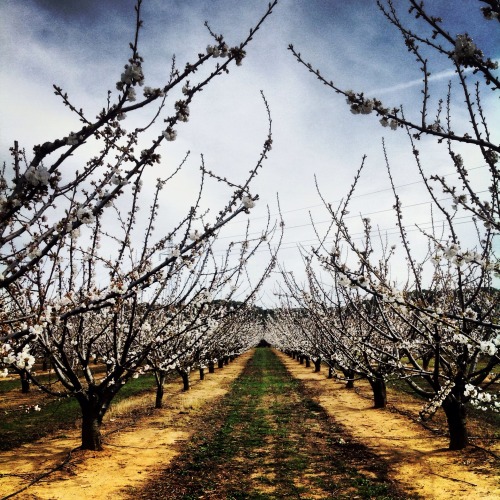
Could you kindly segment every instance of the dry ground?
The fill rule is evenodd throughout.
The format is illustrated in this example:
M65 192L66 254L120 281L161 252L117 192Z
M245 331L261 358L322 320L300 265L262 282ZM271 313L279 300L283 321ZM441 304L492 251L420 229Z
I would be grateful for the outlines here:
M405 487L407 491L415 493L426 499L500 499L500 478L492 458L482 455L482 466L479 470L475 449L453 452L447 450L448 440L444 437L439 437L403 415L391 412L389 408L378 410L372 408L372 401L359 395L354 391L345 389L345 384L328 380L324 373L316 373L283 354L279 353L280 358L291 373L313 391L319 403L337 423L342 425L354 440L359 440L389 463L389 476ZM500 455L500 447L498 443L492 450Z
M106 435L104 452L74 451L63 468L49 475L14 497L19 500L50 499L97 499L101 500L122 498L129 488L140 485L149 474L158 468L164 468L180 451L182 444L191 436L193 419L203 419L203 414L214 400L224 395L251 356L250 352L240 356L237 360L212 374L207 374L204 381L196 381L188 393L181 392L179 380L165 386L165 409L151 411L150 415L131 421L130 410L137 406L153 406L153 394L148 394L139 400L135 397L120 403L117 408L109 412L103 424L103 431ZM4 497L28 485L32 480L67 460L69 452L79 445L79 431L65 431L62 435L51 436L0 455L0 498Z
M138 418L131 413L132 408L138 406L152 406L152 395L125 401L107 416L103 430L105 434L105 451L99 453L76 451L68 453L79 445L79 432L65 431L0 455L0 497L4 498L26 486L34 479L66 461L64 466L17 495L15 499L96 499L103 500L124 498L162 470L184 449L195 428L202 429L205 412L209 412L211 404L226 393L253 353L249 352L214 374L207 374L204 382L195 382L189 393L182 393L178 381L167 385L165 395L166 409L152 411ZM326 379L326 373L316 373L284 355L278 354L294 377L302 381L313 396L344 431L344 439L362 442L387 463L389 476L411 494L417 494L426 499L500 499L500 481L493 464L475 455L473 450L462 452L448 452L446 438L438 437L406 417L389 410L373 410L371 401L352 391L346 390L343 384ZM497 445L495 452L500 453Z

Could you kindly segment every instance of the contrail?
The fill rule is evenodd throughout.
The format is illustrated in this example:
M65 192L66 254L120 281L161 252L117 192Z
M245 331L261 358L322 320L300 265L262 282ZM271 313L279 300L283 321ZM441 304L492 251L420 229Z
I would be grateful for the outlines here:
M388 87L381 88L372 90L365 94L371 95L375 95L386 94L395 92L409 88L417 86L422 85L422 78L404 82ZM456 70L446 70L431 75L428 79L428 81L437 81L450 78L456 76ZM464 73L471 73L473 70L473 68L463 68Z

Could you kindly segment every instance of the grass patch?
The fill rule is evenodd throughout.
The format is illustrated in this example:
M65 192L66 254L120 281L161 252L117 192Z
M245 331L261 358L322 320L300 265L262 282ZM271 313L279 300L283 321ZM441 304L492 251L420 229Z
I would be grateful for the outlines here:
M73 428L81 417L80 406L75 398L63 398L53 400L42 405L40 411L34 411L32 407L4 412L0 421L0 450L7 450L12 449L24 443L30 442L60 430ZM111 406L125 399L151 389L155 383L153 376L146 376L130 380L115 397Z
M248 362L240 377L234 382L231 391L211 408L181 455L155 480L133 495L133 499L231 499L338 498L356 498L389 499L402 498L387 479L387 470L381 459L370 454L365 447L339 439L339 428L334 426L321 406L310 397L301 383L292 377L271 349L259 348ZM379 480L374 480L354 466L353 457L366 470L366 463L372 463Z

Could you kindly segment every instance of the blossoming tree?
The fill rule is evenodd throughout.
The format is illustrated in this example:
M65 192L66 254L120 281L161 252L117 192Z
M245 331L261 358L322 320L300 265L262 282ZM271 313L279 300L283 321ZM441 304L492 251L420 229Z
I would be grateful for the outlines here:
M365 93L341 89L306 62L293 46L289 47L297 60L333 91L344 96L353 115L377 115L382 126L395 131L406 132L415 163L432 205L431 229L416 227L419 240L410 238L403 220L404 205L394 185L389 152L383 144L387 172L393 190L395 219L399 232L400 247L387 243L387 236L372 227L369 218L362 219L364 239L359 244L346 216L364 164L359 169L350 192L337 208L324 202L331 217L334 235L333 250L322 244L311 252L318 257L319 264L333 273L335 282L345 289L353 287L377 304L383 323L373 323L364 315L365 324L378 325L382 335L389 340L396 355L392 363L413 389L430 401L422 410L421 418L428 418L441 406L447 417L451 449L461 449L469 443L465 416L468 403L500 409L499 397L490 391L498 377L494 370L500 362L500 332L498 324L499 295L494 286L500 270L494 244L499 232L498 156L500 149L488 124L488 110L484 106L483 91L499 90L500 82L495 74L498 64L486 56L468 34L451 35L440 18L433 16L423 2L409 0L410 13L414 14L421 31L405 26L392 0L377 2L382 14L400 33L408 50L417 61L422 72L422 99L418 117L411 117L412 106L386 106L376 97L367 97ZM433 138L445 148L458 178L456 186L443 176L427 174L418 144L424 137ZM460 101L450 83L447 93L439 102L432 118L430 95L432 60L445 57L453 68L459 83ZM462 151L475 151L489 171L489 188L485 197L471 178ZM475 242L463 244L457 217L459 211L469 216L474 226ZM500 13L497 2L483 2L482 12L493 30ZM468 117L467 129L458 132L452 119L458 101ZM399 279L390 272L401 265L394 263L398 254L408 268ZM439 198L436 192L439 186L452 203ZM443 216L439 224L434 217L436 212ZM369 348L381 349L380 340Z
M94 120L75 107L61 88L55 86L55 92L80 119L82 127L64 137L35 146L31 159L16 143L12 149L13 168L4 165L0 178L0 335L2 342L2 363L7 368L30 370L34 362L30 350L34 345L49 357L61 385L58 389L30 376L44 391L61 396L75 396L82 410L82 449L102 449L100 425L112 399L123 385L143 369L151 352L173 344L175 337L170 329L189 308L184 334L204 313L208 289L220 290L226 280L241 268L270 234L267 230L260 240L244 242L245 250L232 262L233 244L229 245L227 258L221 263L214 255L213 244L221 229L234 218L249 212L258 198L250 193L250 186L272 145L270 128L256 165L242 181L231 181L208 170L202 162L197 195L185 216L158 229L162 193L183 165L157 179L147 216L139 217L139 207L149 205L143 183L149 168L161 162L161 150L177 137L178 126L190 118L190 104L209 83L228 72L232 63L241 64L248 44L278 2L273 2L243 42L232 47L209 29L214 42L181 69L173 61L169 81L158 87L144 86L143 59L139 52L142 0L137 0L134 42L130 43L131 56L107 104ZM226 184L228 196L214 215L201 207L207 183L214 180ZM151 120L127 133L123 126L135 111L153 108ZM78 171L71 172L66 167L70 158L78 155L86 145L97 151ZM163 322L153 319L161 308L172 312L163 316ZM107 366L104 375L94 369L95 360ZM198 78L199 68L212 64L212 68ZM171 103L171 95L178 90L182 97ZM154 138L142 139L147 131ZM268 272L267 267L261 275L264 280Z

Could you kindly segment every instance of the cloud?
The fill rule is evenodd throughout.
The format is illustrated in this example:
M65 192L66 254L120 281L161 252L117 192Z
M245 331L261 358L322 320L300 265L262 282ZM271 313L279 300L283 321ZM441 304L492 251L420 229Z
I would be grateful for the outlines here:
M327 217L314 184L315 173L322 193L329 202L344 197L364 154L368 156L358 193L377 192L372 196L354 201L352 214L388 209L394 202L387 192L388 182L381 140L384 135L396 185L406 184L419 179L410 145L404 131L392 132L381 127L376 116L352 116L344 99L320 83L294 60L287 47L290 42L315 66L342 88L389 96L395 106L403 102L408 113L419 120L421 79L418 67L396 30L389 26L372 1L337 2L282 0L249 46L243 65L216 79L193 101L190 122L178 126L178 140L162 147L163 164L145 173L145 189L173 170L190 149L191 157L184 172L166 190L161 212L165 230L189 207L198 186L198 169L202 153L208 168L239 183L256 162L267 134L267 114L259 92L264 91L273 119L273 148L251 190L261 199L250 215L252 231L259 232L269 203L272 214L277 212L276 195L278 191L286 225L286 241L299 244L316 238L310 218L320 221ZM52 95L51 83L61 84L78 107L83 107L91 118L106 104L107 89L113 90L130 53L128 45L134 34L133 0L88 1L8 0L1 3L1 27L5 66L2 84L1 148L4 161L9 161L8 148L16 138L30 151L34 144L65 135L78 126L78 119ZM167 81L174 53L179 68L195 60L212 40L203 24L206 19L215 32L224 34L229 44L238 44L267 7L268 0L255 0L251 2L184 0L149 0L144 2L144 27L140 34L140 51L145 59L146 85L159 86ZM452 167L445 148L425 139L419 143L426 172L448 172ZM438 97L454 73L439 66L429 80L434 84L429 114L434 117ZM215 213L227 198L229 190L208 181L203 206ZM288 248L281 254L287 268L300 273L303 266L299 253ZM455 130L467 130L468 117L463 113L459 97L453 112ZM403 188L405 204L411 205L425 198L423 190ZM162 130L164 114L137 147L141 149ZM225 236L243 235L246 219L227 226ZM129 130L151 118L150 113L137 113L140 123L128 118L124 123ZM469 165L476 166L480 160L472 149L464 148L463 154ZM380 227L391 227L393 216L386 212L379 214ZM178 94L171 93L166 108L170 113ZM449 2L435 1L436 9L445 8ZM71 168L85 159L74 157ZM412 27L417 22L402 12ZM199 72L194 78L197 82L207 73ZM408 211L408 221L413 220L413 212Z

